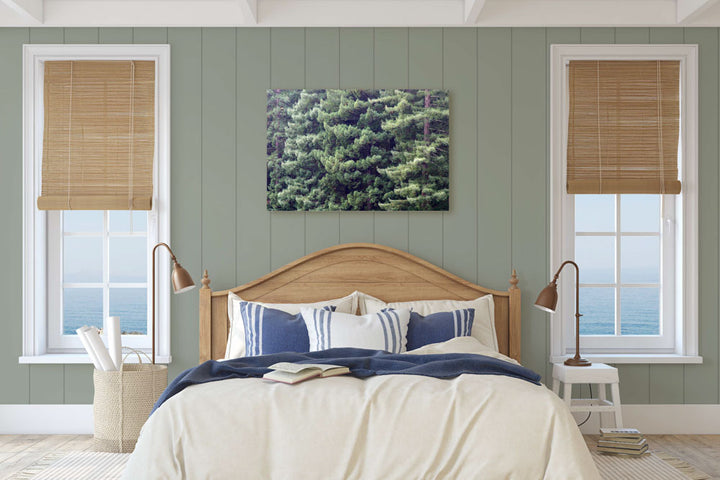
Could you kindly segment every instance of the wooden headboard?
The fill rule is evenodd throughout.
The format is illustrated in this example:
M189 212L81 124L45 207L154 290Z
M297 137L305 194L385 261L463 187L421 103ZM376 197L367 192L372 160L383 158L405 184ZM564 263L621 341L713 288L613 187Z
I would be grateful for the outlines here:
M388 302L437 299L471 300L490 293L494 296L495 322L500 352L520 362L521 338L521 290L517 287L518 279L513 270L508 291L493 290L471 283L413 255L385 246L366 243L350 243L327 248L301 258L256 280L228 290L213 292L209 287L210 279L206 270L202 280L203 285L200 291L199 361L224 358L229 327L228 312L228 293L233 292L245 300L272 303L308 303L342 297L358 290Z

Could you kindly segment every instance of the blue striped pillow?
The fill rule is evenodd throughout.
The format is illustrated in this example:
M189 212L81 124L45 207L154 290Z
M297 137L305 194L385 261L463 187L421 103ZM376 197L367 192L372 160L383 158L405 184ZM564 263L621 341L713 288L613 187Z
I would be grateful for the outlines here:
M309 337L310 351L316 351L339 347L348 347L384 350L393 353L400 353L406 351L407 329L411 311L407 309L390 310L362 316L312 309L303 309L301 313L305 322Z
M265 307L257 303L249 302L240 302L240 315L242 319L245 336L245 356L254 356L285 352L293 352L304 353L310 351L307 328L301 314L290 314L283 311ZM325 306L321 311L334 311L336 306Z
M407 336L407 349L412 350L429 344L443 342L459 336L470 336L473 324L475 311L472 307L448 312L440 312L428 315L424 317L416 312L411 312Z

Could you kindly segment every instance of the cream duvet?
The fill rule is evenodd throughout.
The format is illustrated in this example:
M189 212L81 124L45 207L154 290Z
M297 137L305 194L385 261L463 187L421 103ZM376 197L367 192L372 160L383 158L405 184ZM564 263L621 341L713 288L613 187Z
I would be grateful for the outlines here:
M312 380L293 386L256 379L231 379L189 387L165 402L145 424L125 472L125 479L394 479L600 479L574 419L562 401L545 387L505 376L465 374L450 380L411 375L374 376L363 380L347 376ZM416 353L479 353L506 359L468 336L425 348Z

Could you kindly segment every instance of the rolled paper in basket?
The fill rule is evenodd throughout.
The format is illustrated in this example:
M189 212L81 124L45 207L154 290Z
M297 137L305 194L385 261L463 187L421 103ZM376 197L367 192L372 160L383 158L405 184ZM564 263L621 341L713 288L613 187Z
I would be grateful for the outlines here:
M107 322L107 330L108 334L107 338L109 347L109 353L115 367L115 370L121 370L122 360L121 332L120 329L120 318L116 316L109 316Z
M108 352L108 351L99 335L98 330L94 327L83 327L81 335L85 336L94 352L101 366L101 369L105 371L115 371L116 369L114 364Z
M87 338L84 334L84 329L87 329L89 327L82 327L75 330L80 340L88 354L96 370L102 370L102 367L98 359Z

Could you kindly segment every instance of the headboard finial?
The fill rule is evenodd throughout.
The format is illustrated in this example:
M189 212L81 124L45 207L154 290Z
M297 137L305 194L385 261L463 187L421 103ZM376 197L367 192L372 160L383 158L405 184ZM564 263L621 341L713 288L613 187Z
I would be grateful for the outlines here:
M202 289L209 289L210 280L209 278L207 269L205 269L204 272L203 276L201 281L203 285Z
M517 274L516 269L513 269L512 275L510 280L509 281L511 285L510 289L512 290L514 289L518 289L517 284L518 286L519 280Z

